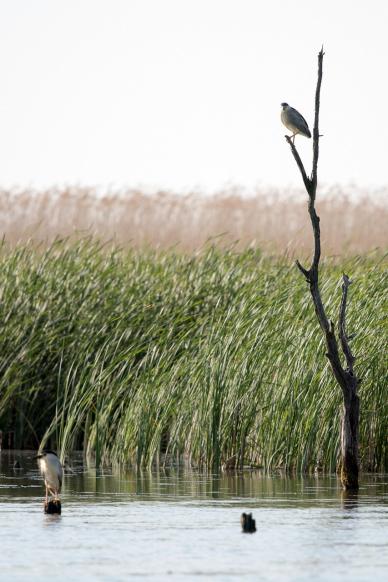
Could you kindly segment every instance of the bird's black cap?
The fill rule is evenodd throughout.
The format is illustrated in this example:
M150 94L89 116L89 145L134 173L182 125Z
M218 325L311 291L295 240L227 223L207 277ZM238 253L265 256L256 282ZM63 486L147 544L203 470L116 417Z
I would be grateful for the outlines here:
M56 452L49 449L44 449L39 453L37 454L35 458L40 459L38 458L42 458L48 454L52 454L56 456L57 456L57 454Z

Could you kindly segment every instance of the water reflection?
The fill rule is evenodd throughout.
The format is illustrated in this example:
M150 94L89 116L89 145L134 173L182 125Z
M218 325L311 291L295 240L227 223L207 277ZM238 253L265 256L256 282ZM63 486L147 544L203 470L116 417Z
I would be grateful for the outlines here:
M352 509L358 508L359 502L359 496L358 491L341 491L341 497L342 505L343 509L350 510L354 510Z
M49 515L45 514L43 520L43 526L46 527L56 527L56 528L60 526L62 522L62 516L57 514L51 514Z
M388 475L362 475L359 494L347 494L341 491L336 476L308 476L301 478L278 475L269 476L259 471L236 474L206 474L184 468L174 468L157 471L98 470L84 463L82 456L76 455L69 460L71 469L65 472L61 515L45 515L43 511L44 486L32 452L19 453L3 451L0 455L0 563L1 580L40 580L53 578L52 562L46 556L55 556L55 580L79 579L113 581L150 578L159 581L175 579L197 580L200 575L204 579L297 582L319 578L320 582L359 582L367 580L385 582L388 558L381 548L386 548L386 529L388 521ZM251 536L241 535L240 517L243 512L252 513L257 525L257 532ZM22 469L13 469L16 458Z
M203 473L185 468L166 468L158 470L142 470L118 469L113 473L108 469L98 469L84 464L83 455L75 455L69 461L65 474L63 497L75 498L82 497L84 503L93 502L95 498L113 497L118 501L133 500L153 500L208 501L233 503L235 500L248 499L254 506L269 503L280 507L294 505L302 507L318 504L323 505L339 505L344 509L350 510L358 507L361 498L363 502L374 499L384 502L387 498L387 479L378 475L362 475L362 487L359 493L342 492L336 475L323 476L319 475L296 477L273 475L269 476L262 471L239 473ZM35 452L25 452L3 451L0 455L0 494L3 499L15 497L15 489L24 497L42 495L43 486L34 457ZM15 469L14 464L17 459L21 469Z

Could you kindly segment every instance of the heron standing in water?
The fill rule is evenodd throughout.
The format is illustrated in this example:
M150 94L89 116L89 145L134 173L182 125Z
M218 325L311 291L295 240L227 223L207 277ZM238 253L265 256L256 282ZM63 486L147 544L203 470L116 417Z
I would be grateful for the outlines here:
M293 134L291 138L294 144L296 134L300 134L308 138L311 138L311 133L307 123L303 116L295 109L286 103L281 103L282 108L281 115L281 121Z
M60 461L56 453L50 450L44 450L37 455L38 465L45 483L46 491L45 503L48 504L48 498L50 493L54 498L54 500L59 501L59 492L60 494L63 478L63 469Z

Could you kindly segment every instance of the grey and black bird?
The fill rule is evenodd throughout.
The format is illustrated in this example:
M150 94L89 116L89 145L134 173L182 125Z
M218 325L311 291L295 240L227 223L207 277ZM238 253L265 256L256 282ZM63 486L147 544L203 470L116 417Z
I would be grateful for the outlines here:
M292 132L292 136L290 136L294 144L295 137L298 133L308 138L311 138L311 133L307 123L303 116L295 109L286 103L284 102L280 104L282 108L281 115L281 120L284 125Z
M43 450L36 457L40 471L43 477L46 489L46 496L45 500L47 505L49 494L54 497L54 500L59 500L59 494L61 490L63 478L63 470L62 465L56 453L51 450Z

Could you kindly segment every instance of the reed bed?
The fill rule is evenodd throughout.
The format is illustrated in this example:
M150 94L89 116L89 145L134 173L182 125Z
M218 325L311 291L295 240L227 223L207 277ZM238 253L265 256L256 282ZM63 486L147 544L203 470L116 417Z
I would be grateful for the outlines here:
M214 469L233 457L239 467L246 464L300 471L316 469L335 471L338 453L341 394L332 377L306 285L290 260L263 255L259 250L218 249L210 244L194 255L108 246L90 238L71 242L58 240L47 247L35 248L31 245L3 246L0 257L2 277L0 292L1 325L0 430L13 431L15 447L38 447L41 442L58 447L63 455L80 448L99 463L130 463L138 466L183 461ZM340 275L344 269L353 277L347 321L361 378L361 457L364 470L387 470L387 381L385 364L387 296L387 260L381 253L348 259L339 266L333 260L322 264L323 298L335 320L340 300Z
M140 191L98 192L91 188L76 187L36 192L30 190L18 191L0 191L0 230L10 243L30 240L52 242L55 238L78 234L82 237L87 233L104 240L114 240L123 245L169 249L174 245L185 251L191 251L202 247L209 238L219 237L216 243L221 247L236 244L239 249L251 247L282 254L287 251L289 255L309 252L312 247L311 227L306 209L306 195L303 191L285 192L269 190L246 193L236 188L206 196L194 192L185 196L163 191L150 196ZM346 188L334 187L320 191L317 205L322 227L322 241L326 254L361 254L375 249L388 247L388 191L361 192L353 187Z

